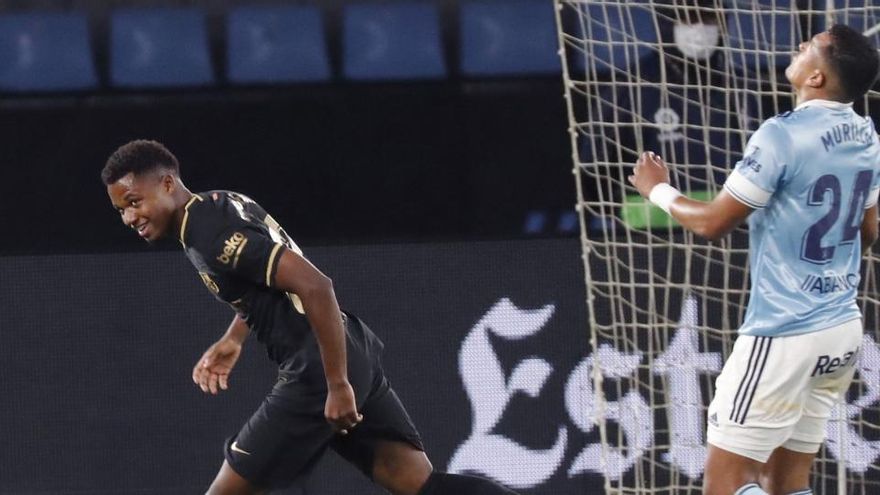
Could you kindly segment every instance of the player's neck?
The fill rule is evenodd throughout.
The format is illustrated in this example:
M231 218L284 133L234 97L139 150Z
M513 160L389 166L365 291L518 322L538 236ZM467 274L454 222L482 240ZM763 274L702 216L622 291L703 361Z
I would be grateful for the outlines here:
M835 95L834 95L823 89L812 88L810 87L803 88L795 94L795 107L799 106L804 103L811 100L821 100L848 103L843 101Z

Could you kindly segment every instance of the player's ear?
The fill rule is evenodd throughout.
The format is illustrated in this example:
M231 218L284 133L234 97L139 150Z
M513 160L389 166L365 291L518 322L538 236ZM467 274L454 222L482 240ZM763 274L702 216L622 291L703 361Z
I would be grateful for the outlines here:
M827 77L822 71L818 69L814 69L812 73L808 78L806 82L807 85L814 88L822 88L827 82Z
M175 189L177 184L175 178L172 174L164 174L161 178L161 182L163 190L167 193L172 193Z

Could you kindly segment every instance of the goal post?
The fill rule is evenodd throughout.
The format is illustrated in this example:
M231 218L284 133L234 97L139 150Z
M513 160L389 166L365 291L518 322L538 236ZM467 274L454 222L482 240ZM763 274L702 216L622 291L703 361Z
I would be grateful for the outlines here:
M714 381L732 347L749 298L748 236L743 226L721 241L709 243L683 231L663 212L642 200L626 180L639 151L655 151L669 163L674 184L691 198L708 199L718 192L749 138L764 119L791 109L794 102L783 72L798 44L837 21L869 33L880 46L880 5L868 0L555 0L586 281L592 351L591 386L585 388L583 411L595 425L602 447L568 473L572 477L591 470L604 474L606 493L701 493L705 448L706 411L714 390ZM876 254L867 254L858 299L865 315L865 338L854 384L829 424L827 440L815 463L814 493L880 493L880 305ZM855 107L862 114L880 111L880 98L874 91Z

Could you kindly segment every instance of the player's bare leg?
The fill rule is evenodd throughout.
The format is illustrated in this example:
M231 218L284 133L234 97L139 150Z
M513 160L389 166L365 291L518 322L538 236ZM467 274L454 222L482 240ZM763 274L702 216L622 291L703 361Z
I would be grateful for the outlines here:
M435 472L425 453L406 443L390 441L385 441L378 444L375 451L373 474L374 481L395 495L516 495L516 493L487 479L477 477L445 473Z
M422 486L426 483L432 472L433 468L425 453L404 442L383 441L377 445L373 468L373 478L375 482L395 495L417 495Z
M810 490L810 472L815 454L797 452L780 447L776 449L763 467L760 474L760 484L770 495L786 495Z
M762 463L757 461L725 450L710 444L708 448L708 453L704 478L703 495L734 495L742 488L751 483L758 483L761 472Z
M255 487L232 469L225 459L215 479L207 491L206 495L259 495L267 493Z

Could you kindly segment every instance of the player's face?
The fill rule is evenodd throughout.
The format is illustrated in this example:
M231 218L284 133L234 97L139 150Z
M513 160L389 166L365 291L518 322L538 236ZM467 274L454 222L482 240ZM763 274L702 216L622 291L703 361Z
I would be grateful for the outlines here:
M823 32L816 35L808 41L804 42L799 45L797 53L793 56L790 64L785 71L786 77L796 90L800 89L806 82L806 81L818 71L825 73L824 55L831 41L830 36L827 32Z
M158 240L166 236L173 227L173 221L175 209L172 192L175 186L175 179L170 175L157 172L135 176L132 172L106 188L114 207L119 213L124 224L137 232L139 236L149 242Z

